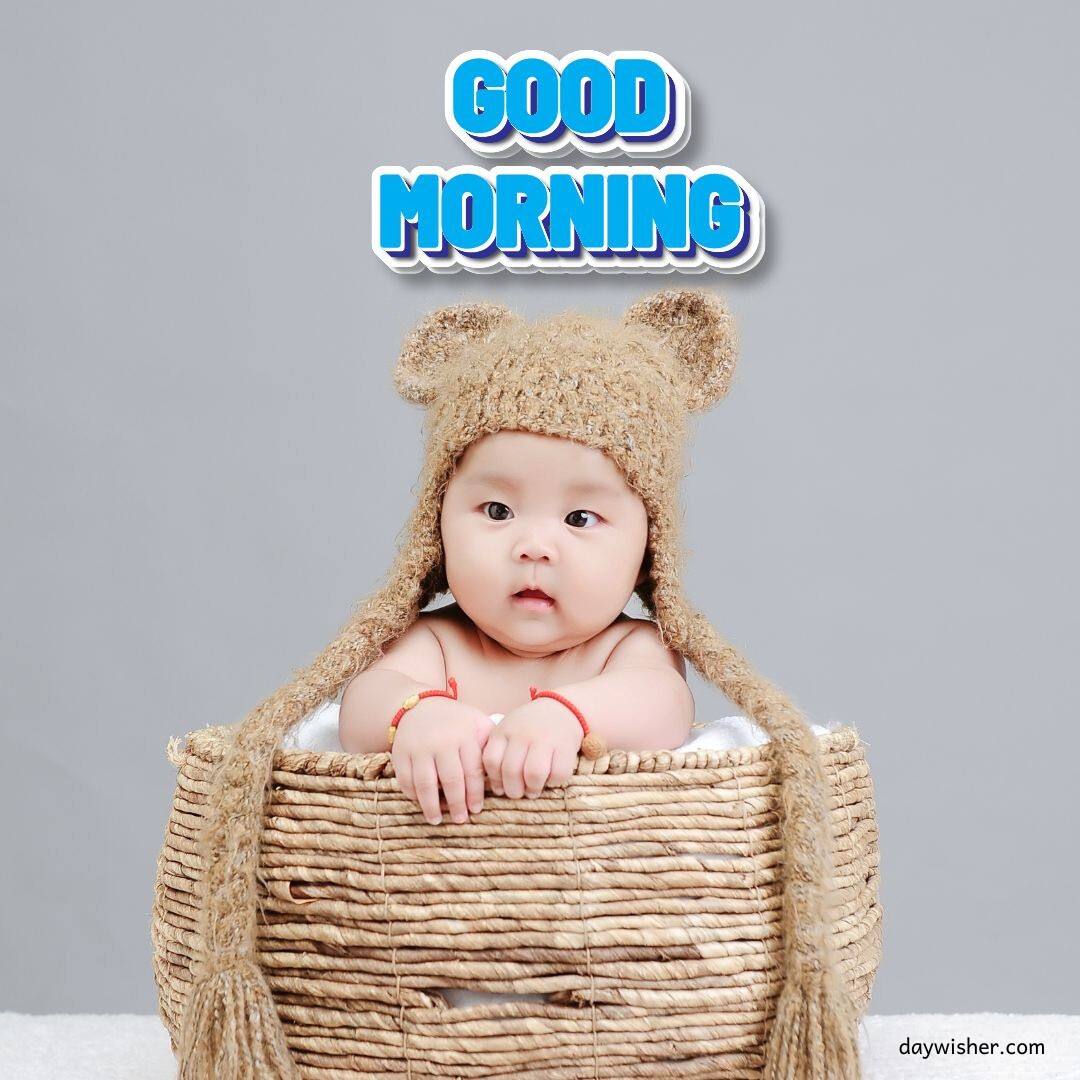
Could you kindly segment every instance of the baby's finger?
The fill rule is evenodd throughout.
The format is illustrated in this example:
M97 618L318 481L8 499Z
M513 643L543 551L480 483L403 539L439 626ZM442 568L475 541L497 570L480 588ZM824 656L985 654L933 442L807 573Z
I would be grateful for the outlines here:
M530 798L538 798L550 776L554 747L538 744L534 744L529 750L523 765L523 776L525 795Z
M412 779L412 765L411 760L407 755L392 755L395 773L401 793L411 801L416 802Z
M413 760L413 781L416 798L426 819L432 824L440 824L441 817L438 776L434 759L429 756Z
M492 790L495 795L503 795L502 774L502 763L507 744L507 739L494 733L489 739L484 749L482 760L486 776L490 779Z
M479 813L482 809L486 778L479 745L467 743L460 749L460 757L465 781L466 801L470 813Z
M563 748L556 748L553 757L548 786L564 786L569 783L570 778L573 774L576 766L578 756L576 752Z
M527 751L527 744L519 741L509 744L502 759L501 772L502 786L507 798L520 799L524 793L523 767Z
M467 819L464 771L458 749L453 747L437 755L436 761L440 784L445 794L448 812L454 823L464 823Z

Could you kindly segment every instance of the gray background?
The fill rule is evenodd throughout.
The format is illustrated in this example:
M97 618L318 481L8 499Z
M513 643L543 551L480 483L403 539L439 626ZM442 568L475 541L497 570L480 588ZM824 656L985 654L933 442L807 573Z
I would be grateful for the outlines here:
M149 920L154 872L173 788L166 738L209 723L235 722L317 653L387 570L416 491L421 414L394 397L389 373L404 333L433 305L495 296L531 315L577 306L611 311L674 281L723 289L740 322L744 347L733 394L698 421L685 490L689 595L813 720L855 723L868 745L880 812L886 949L871 1012L1067 1012L1076 1010L1075 860L1078 607L1076 273L1075 8L1063 5L682 4L409 5L104 2L3 5L0 16L0 108L3 112L0 441L4 464L2 676L4 883L0 893L0 1009L154 1012ZM497 51L653 48L679 69L693 88L693 137L676 162L738 169L767 204L767 248L759 267L737 276L393 275L369 249L370 169L381 164L478 164L443 122L442 79L451 57L470 47ZM733 711L696 680L700 717Z

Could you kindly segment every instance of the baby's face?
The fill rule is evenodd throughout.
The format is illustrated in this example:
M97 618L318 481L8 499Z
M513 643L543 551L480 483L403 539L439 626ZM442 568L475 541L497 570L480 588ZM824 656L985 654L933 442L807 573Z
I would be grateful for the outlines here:
M608 627L621 612L639 582L647 538L647 515L641 499L628 485L616 465L601 452L569 440L518 431L501 431L471 444L459 460L444 497L441 526L448 586L461 609L481 630L517 656L538 657L578 645ZM518 595L531 587L542 591L549 599L532 599Z

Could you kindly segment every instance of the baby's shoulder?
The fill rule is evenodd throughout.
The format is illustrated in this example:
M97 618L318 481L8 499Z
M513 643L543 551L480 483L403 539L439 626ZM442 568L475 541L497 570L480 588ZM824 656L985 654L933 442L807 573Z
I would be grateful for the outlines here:
M421 612L417 617L417 622L425 625L430 629L449 627L460 629L472 626L472 622L456 602L432 610Z
M685 659L677 652L663 644L657 624L651 620L626 616L626 622L622 625L620 634L605 664L605 671L620 667L670 666L685 676Z
M444 649L449 648L468 648L477 644L476 632L473 623L455 602L436 609L420 613L416 621L417 625L422 626L436 637Z

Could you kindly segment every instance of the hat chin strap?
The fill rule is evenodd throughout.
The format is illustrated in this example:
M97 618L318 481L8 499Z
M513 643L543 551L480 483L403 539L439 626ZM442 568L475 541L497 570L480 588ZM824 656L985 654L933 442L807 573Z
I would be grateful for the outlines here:
M336 639L314 661L234 727L223 757L212 776L206 818L197 845L204 869L204 902L198 917L202 954L180 1024L178 1080L225 1080L255 1076L262 1080L299 1080L268 983L257 961L257 869L267 790L271 777L273 756L285 733L316 706L334 695L354 675L378 659L384 645L401 635L416 620L422 582L439 556L439 545L432 521L424 521L418 509L410 528L411 540L400 552L385 586L365 601Z
M826 781L817 740L789 699L753 671L739 652L721 638L705 617L688 606L679 589L659 579L653 599L664 642L684 656L704 678L716 686L769 735L780 787L783 882L782 920L785 979L767 1044L763 1080L857 1080L860 1075L855 1010L839 973L833 947L827 899L832 874L827 837Z

